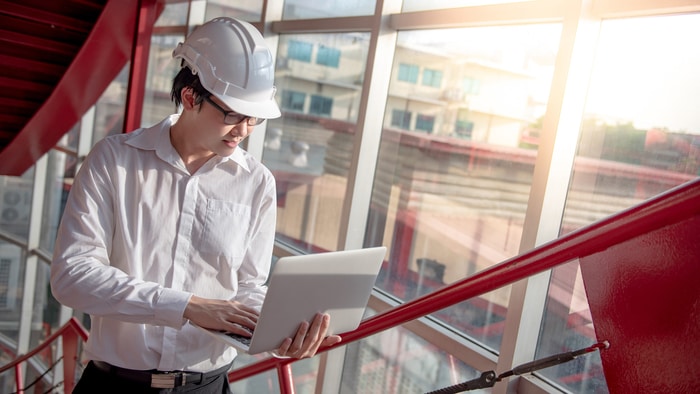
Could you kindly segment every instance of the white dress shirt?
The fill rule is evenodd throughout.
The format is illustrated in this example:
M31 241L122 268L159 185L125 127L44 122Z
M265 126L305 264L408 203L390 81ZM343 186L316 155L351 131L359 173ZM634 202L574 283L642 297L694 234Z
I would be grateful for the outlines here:
M52 291L59 302L91 315L90 335L84 351L84 358L132 369L209 371L227 364L235 357L236 351L189 324L182 316L191 295L217 299L233 299L259 309L263 301L272 255L276 218L276 195L274 178L268 169L239 147L230 157L213 157L194 174L190 174L170 141L169 129L179 116L173 115L153 127L106 138L96 144L76 176L67 201L58 233L51 270Z

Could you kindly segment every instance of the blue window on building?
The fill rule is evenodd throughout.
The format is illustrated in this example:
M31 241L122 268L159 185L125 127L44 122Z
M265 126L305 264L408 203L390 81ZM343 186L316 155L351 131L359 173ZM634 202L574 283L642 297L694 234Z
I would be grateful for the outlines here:
M465 93L475 95L479 93L480 87L480 81L477 79L469 77L467 77L463 79L462 84L462 88Z
M419 66L410 64L405 64L401 63L399 65L398 80L401 81L413 83L417 83L419 71Z
M397 127L404 129L410 129L410 125L412 113L408 111L399 110L395 109L392 110L391 123L392 126Z
M441 85L442 76L442 72L438 70L425 69L423 72L422 85L429 86L439 88Z
M324 65L330 67L339 68L339 61L341 52L337 49L329 47L323 46L319 46L317 54L316 63L320 65Z
M286 90L282 92L281 103L282 109L298 112L304 112L304 105L306 98L306 94L301 92Z
M415 129L417 130L424 131L432 134L435 120L435 116L421 115L420 114L417 116Z
M288 58L306 62L310 62L313 48L313 44L295 40L290 40L287 51Z
M466 139L471 139L474 126L474 122L467 120L458 120L455 125L455 133L458 137Z
M330 116L332 108L333 100L334 99L318 95L312 95L311 98L309 113L317 115Z

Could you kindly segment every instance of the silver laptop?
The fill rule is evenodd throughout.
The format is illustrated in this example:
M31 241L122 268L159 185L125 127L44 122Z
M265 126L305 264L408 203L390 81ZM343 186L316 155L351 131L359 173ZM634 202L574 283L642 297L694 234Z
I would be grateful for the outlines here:
M317 312L328 313L330 317L329 334L339 334L356 329L360 324L370 295L386 253L386 246L285 257L280 258L273 267L269 280L269 286L255 330L250 338L228 333L200 328L216 338L223 341L248 354L255 354L277 349L286 337L292 338L302 321L311 322Z

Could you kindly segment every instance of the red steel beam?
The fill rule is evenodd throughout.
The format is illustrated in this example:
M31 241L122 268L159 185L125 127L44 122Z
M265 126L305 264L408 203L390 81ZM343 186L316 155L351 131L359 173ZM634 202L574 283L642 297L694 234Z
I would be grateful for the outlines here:
M0 175L20 176L27 170L42 156L58 143L61 138L97 100L130 58L137 11L137 0L109 0L85 43L64 75L50 96L37 112L12 141L0 154Z

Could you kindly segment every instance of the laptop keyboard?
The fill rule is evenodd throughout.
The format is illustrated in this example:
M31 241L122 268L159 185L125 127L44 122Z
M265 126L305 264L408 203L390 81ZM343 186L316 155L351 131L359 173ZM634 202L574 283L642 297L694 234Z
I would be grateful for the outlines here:
M232 333L226 333L226 335L246 345L250 345L250 344L252 337L246 337L238 334Z

